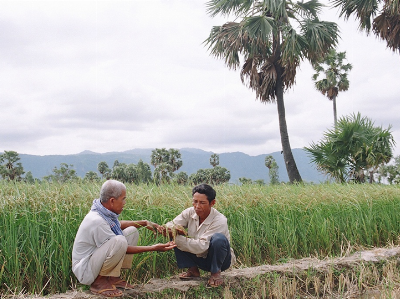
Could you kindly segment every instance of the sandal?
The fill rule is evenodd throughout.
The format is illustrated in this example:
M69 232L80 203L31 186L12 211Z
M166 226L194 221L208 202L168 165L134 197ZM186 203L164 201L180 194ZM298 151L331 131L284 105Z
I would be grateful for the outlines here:
M100 295L106 297L114 298L117 297L121 297L123 294L123 292L117 289L116 288L113 284L112 287L113 288L108 288L99 290L97 291L90 289L90 290L93 294ZM113 293L107 293L105 292L110 291L115 292Z
M224 285L224 278L223 280L222 276L218 276L220 277L210 277L208 281L208 286L213 287L218 287Z
M196 280L200 279L200 275L196 276L190 271L189 270L185 272L184 272L179 275L179 278L182 280Z

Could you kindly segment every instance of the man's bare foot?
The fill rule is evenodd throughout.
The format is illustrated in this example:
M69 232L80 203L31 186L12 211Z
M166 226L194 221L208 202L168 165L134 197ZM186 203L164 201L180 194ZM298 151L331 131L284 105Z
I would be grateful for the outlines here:
M122 291L117 290L115 286L109 282L109 281L108 277L99 275L96 279L91 285L90 287L90 291L94 294L98 294L102 296L115 298L113 297L120 297L123 295Z
M220 271L216 273L211 273L211 275L208 281L209 286L213 287L217 287L221 286L224 282L223 278L221 274L221 271Z
M109 282L113 285L118 288L130 289L134 289L135 286L122 279L119 277L109 277Z
M179 277L182 280L187 280L198 279L200 276L200 272L197 266L196 266L188 269L187 271L180 274Z

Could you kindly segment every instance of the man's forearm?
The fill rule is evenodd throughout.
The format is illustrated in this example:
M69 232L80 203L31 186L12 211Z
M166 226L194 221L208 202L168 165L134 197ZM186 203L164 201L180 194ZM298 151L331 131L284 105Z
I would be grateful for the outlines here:
M154 251L156 250L154 245L150 246L128 246L126 253L127 254L135 254L145 252Z
M141 227L145 227L147 224L147 220L133 221L128 221L122 220L121 222L120 220L122 230L128 227L133 226L137 228Z

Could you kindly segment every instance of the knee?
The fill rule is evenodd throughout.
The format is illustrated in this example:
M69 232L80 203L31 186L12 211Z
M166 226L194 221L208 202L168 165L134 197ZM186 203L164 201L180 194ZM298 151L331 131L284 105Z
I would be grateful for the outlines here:
M123 231L124 236L127 238L131 236L139 236L139 232L138 229L132 226L125 228Z
M134 226L130 226L126 228L123 231L123 232L125 236L133 234L138 234L138 232L137 228L134 227Z
M123 233L128 243L128 245L134 246L137 245L139 238L139 233L138 229L132 226L130 226L123 230Z
M124 253L125 253L128 247L128 243L126 238L125 237L121 235L118 235L112 238L114 244L114 248L116 252L120 251Z
M220 247L229 247L229 242L225 235L221 233L215 233L211 238L210 242L213 246Z

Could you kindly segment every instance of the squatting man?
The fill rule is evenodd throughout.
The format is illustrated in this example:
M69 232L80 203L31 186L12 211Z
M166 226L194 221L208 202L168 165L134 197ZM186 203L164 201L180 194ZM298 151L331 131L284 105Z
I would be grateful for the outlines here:
M118 216L122 211L126 202L126 188L123 183L113 180L108 180L102 185L99 199L94 200L90 212L86 215L81 224L76 235L72 252L72 270L80 283L90 285L90 290L92 293L107 297L119 297L123 295L122 291L116 288L133 288L133 286L120 278L121 269L132 267L133 254L152 251L167 251L172 249L176 246L174 242L170 242L163 244L157 244L150 246L137 246L139 235L137 228L142 227L155 231L158 225L146 220L136 221L119 221Z
M179 268L188 268L187 271L179 275L179 279L186 280L196 279L200 277L199 268L212 273L208 281L208 285L215 287L219 286L224 283L220 272L227 269L235 263L236 259L233 250L230 246L230 234L228 229L227 218L213 207L216 202L216 192L210 185L202 184L193 188L192 193L192 201L193 207L187 208L172 221L166 224L166 228L160 226L156 228L165 236L175 239L176 247L174 249L177 262ZM182 228L187 229L187 235Z

